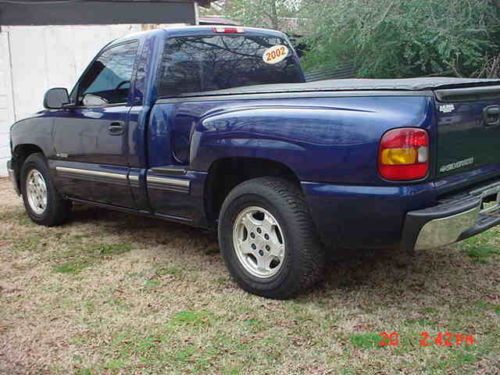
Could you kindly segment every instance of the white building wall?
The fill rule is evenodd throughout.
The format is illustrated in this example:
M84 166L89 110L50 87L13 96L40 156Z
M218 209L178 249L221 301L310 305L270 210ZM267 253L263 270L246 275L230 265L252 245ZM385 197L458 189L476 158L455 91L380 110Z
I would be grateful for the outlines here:
M9 41L8 34L2 31L0 34L0 176L6 175L6 163L10 154L9 139L9 130L10 126L14 120L14 109L12 97L11 77L9 47Z
M65 87L71 89L80 75L100 49L109 42L122 36L143 30L141 25L92 25L90 26L20 26L2 27L0 34L0 176L6 175L6 161L10 156L8 130L13 122L29 116L42 109L43 97L45 92L51 87Z

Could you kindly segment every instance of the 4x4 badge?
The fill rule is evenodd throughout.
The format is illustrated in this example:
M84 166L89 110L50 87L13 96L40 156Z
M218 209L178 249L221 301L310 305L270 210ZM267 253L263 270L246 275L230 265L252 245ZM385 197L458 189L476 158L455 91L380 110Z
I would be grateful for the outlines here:
M442 173L446 172L471 165L474 164L474 158L472 157L467 159L461 160L457 162L441 166L439 171Z
M441 105L439 108L440 112L445 113L450 113L454 111L455 110L455 106L452 104L449 104L445 105Z

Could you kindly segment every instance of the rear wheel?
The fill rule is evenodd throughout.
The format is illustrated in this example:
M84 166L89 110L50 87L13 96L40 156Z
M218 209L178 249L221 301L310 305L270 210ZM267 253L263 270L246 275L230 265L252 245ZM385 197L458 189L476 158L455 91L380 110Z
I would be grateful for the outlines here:
M227 266L232 276L243 289L251 293L270 298L283 299L290 298L309 288L321 279L325 258L303 196L299 188L294 184L286 180L272 177L264 177L247 181L234 188L223 203L219 219L219 240L222 253Z
M56 190L50 175L48 169L44 156L40 152L29 156L25 161L21 170L21 189L24 205L29 217L37 224L48 226L55 226L63 223L67 218L71 209L71 202L63 199Z

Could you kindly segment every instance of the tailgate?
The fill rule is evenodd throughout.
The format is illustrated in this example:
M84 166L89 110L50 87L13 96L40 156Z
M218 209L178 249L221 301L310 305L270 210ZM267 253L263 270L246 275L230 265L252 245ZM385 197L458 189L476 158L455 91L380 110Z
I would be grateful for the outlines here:
M438 137L437 142L437 176L442 177L489 165L500 165L500 86L494 86L476 87L440 90L435 91L436 98L437 128Z

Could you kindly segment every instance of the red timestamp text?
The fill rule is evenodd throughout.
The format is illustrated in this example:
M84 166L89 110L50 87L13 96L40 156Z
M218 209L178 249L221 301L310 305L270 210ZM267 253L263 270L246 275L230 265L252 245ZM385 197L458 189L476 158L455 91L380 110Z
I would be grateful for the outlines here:
M435 334L431 334L426 331L420 332L419 346L423 347L434 346L454 347L463 346L475 345L475 339L473 335L467 334L447 332L438 332ZM397 347L400 343L400 336L398 332L379 332L380 339L379 346L384 347Z

